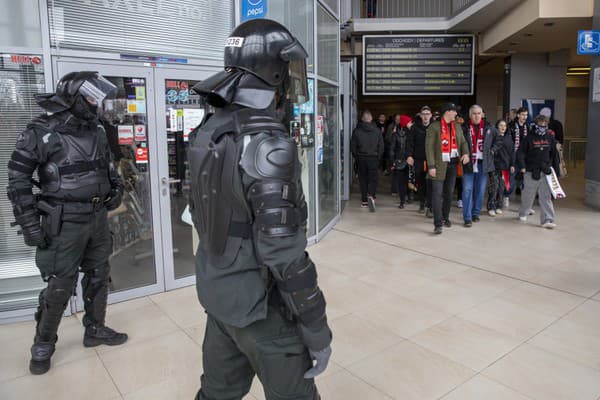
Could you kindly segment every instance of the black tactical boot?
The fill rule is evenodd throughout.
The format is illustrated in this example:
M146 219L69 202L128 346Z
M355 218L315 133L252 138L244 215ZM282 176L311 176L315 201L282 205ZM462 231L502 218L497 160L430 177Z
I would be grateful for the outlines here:
M102 344L112 346L120 345L124 343L128 340L128 334L117 332L110 328L103 325L90 325L86 327L83 343L85 347L94 347Z
M110 328L104 325L107 305L108 289L110 267L107 264L102 267L86 273L82 281L85 315L83 319L83 323L86 328L83 343L84 347L93 347L104 344L111 346L120 345L126 342L128 338L127 334L117 332Z

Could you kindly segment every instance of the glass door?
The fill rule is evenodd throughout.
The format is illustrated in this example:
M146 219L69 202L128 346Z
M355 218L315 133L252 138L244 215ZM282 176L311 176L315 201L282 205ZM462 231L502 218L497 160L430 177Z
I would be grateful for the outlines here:
M159 141L156 130L154 100L154 78L152 69L135 66L120 66L99 64L90 64L89 60L57 60L58 78L71 71L90 70L97 71L113 83L119 89L116 98L107 102L107 113L103 122L116 161L125 185L122 206L108 213L109 223L113 236L113 253L109 261L111 265L111 282L109 303L162 291L164 287L162 237L159 207L160 184L158 170L158 151ZM77 310L82 310L83 304L79 295L76 304Z
M200 97L191 92L191 88L197 83L215 73L218 69L195 70L155 69L155 83L157 119L156 123L159 141L159 166L161 206L161 216L163 235L165 285L167 290L195 284L195 254L199 239L193 227L188 205L188 198L190 191L190 179L187 156L187 151L189 144L189 133L198 126L204 116L206 105Z

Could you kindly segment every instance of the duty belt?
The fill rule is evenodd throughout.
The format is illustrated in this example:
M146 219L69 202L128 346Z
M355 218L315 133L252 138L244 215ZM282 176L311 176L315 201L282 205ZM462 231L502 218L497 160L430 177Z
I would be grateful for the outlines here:
M95 196L88 201L71 201L63 199L49 198L43 197L43 199L54 205L59 204L63 205L63 213L68 214L81 214L92 213L100 211L104 209L105 207L104 201L99 196Z

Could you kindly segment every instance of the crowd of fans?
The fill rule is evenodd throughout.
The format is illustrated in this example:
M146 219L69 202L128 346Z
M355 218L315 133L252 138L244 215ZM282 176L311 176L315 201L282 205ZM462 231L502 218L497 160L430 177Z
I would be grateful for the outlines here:
M445 103L437 112L425 105L413 116L398 114L389 119L382 113L375 121L369 109L362 112L360 121L352 134L351 149L360 184L361 206L376 212L377 181L380 171L385 175L391 175L391 193L398 198L398 208L403 209L408 202L418 201L420 213L433 218L435 234L440 234L444 228L453 226L449 217L455 191L457 194L457 207L462 208L463 226L469 228L479 221L487 192L486 209L490 217L502 216L509 206L511 195L520 195L519 220L524 223L535 212L532 207L537 196L540 209L540 224L547 229L556 228L552 192L548 177L560 175L562 159L560 149L563 139L562 123L552 118L550 109L543 109L529 124L527 108L513 109L507 118L492 124L485 116L484 110L478 105L471 105L465 119L458 114L459 109L452 103Z

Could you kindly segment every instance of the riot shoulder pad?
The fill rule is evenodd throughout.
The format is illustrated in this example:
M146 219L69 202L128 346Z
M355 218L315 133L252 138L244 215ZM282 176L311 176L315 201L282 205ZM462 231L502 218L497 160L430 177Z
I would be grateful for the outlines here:
M281 135L273 135L264 133L253 136L243 153L240 164L244 171L250 176L255 179L261 180L268 179L283 180L289 182L294 182L298 179L299 163L296 145L292 140Z

